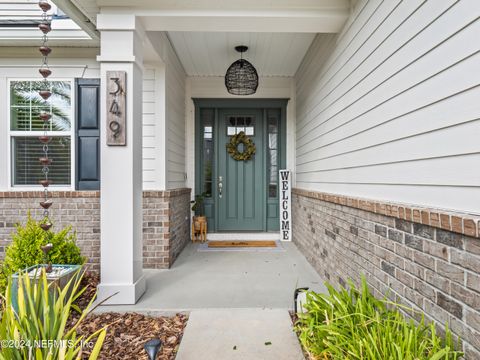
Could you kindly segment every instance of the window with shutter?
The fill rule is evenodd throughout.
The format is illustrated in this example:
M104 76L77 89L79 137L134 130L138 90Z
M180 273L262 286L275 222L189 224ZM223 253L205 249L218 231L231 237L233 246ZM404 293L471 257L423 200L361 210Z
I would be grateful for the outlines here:
M38 91L44 88L45 84L41 81L17 80L11 80L9 84L10 96L10 127L9 131L11 160L11 186L39 186L39 180L43 178L41 165L38 159L43 156L42 146L37 137L43 134L43 123L38 116L42 110L49 110L53 115L50 123L49 134L52 138L49 144L49 155L53 161L50 167L49 177L53 186L72 187L72 157L73 153L72 134L73 129L72 122L72 82L67 80L48 82L53 95L47 103L38 95Z

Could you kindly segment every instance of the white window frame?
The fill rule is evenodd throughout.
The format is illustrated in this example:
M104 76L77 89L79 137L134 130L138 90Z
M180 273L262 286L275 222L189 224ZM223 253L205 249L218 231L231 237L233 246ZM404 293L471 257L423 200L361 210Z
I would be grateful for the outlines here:
M14 165L12 161L12 137L19 136L27 136L36 137L43 135L44 131L19 131L11 130L11 83L17 81L42 81L42 78L7 78L7 102L7 150L7 183L9 191L38 191L43 189L42 184L34 185L13 185L13 177ZM71 167L70 172L71 181L70 185L57 185L53 184L49 186L50 190L55 191L71 191L75 190L76 162L75 151L76 147L75 134L76 125L75 110L76 106L75 99L75 78L49 78L49 80L56 81L69 82L71 86L71 106L70 111L71 127L70 131L49 131L48 135L55 134L52 136L70 136L71 154Z

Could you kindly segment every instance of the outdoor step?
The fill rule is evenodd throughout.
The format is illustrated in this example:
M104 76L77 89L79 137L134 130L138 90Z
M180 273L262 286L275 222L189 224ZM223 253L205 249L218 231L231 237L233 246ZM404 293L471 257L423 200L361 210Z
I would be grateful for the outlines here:
M305 360L297 337L293 331L291 319L287 310L271 309L223 309L221 310L196 310L191 312L189 318L176 360L227 360L232 359L257 360Z

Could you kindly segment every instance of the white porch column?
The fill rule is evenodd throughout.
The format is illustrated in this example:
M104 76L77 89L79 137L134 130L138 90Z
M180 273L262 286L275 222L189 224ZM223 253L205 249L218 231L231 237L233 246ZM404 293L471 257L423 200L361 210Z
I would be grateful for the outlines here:
M142 272L142 90L143 60L142 31L134 15L108 15L100 14L96 25L101 32L101 52L97 59L101 64L101 218L101 282L97 288L100 301L117 292L119 293L110 299L105 304L134 304L145 291L145 279ZM106 71L126 71L126 146L107 146L106 141Z

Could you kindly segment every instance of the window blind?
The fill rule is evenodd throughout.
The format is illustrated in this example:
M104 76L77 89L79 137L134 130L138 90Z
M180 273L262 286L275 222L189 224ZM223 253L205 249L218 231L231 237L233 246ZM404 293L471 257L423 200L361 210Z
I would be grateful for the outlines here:
M39 162L39 158L43 156L43 144L39 142L38 137L14 136L12 139L12 153L14 161L13 166L13 185L37 185L42 178L43 180L42 166ZM52 182L52 186L59 185L71 185L71 148L70 137L53 137L49 144L49 156L53 161L50 167L49 178Z

